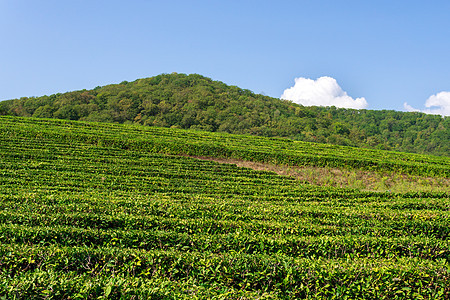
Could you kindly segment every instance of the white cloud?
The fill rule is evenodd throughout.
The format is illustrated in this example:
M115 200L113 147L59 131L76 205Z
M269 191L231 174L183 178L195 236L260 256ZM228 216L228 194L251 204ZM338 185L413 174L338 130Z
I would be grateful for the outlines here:
M350 108L361 109L366 108L368 104L364 97L354 99L347 94L338 84L334 78L328 77L321 77L316 80L301 77L295 79L295 85L292 87L285 90L280 99L286 99L305 106L333 106L345 108Z
M406 111L411 112L420 112L420 110L415 108L411 106L405 102L404 102L403 106Z
M422 110L417 109L409 105L405 101L404 106L405 110L410 111L418 111L423 112L429 114L438 114L444 116L450 116L450 92L444 92L446 91L431 96L426 100L425 105L426 109Z

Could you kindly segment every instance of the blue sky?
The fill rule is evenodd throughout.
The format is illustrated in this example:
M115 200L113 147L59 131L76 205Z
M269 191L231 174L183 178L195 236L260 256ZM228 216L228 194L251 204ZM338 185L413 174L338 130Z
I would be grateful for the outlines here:
M424 110L425 101L434 95L438 105L444 105L450 90L450 1L265 1L146 1L138 0L122 1L0 0L0 99L4 100L26 96L35 96L76 90L168 73L195 73L273 97L279 97L289 88L297 89L295 95L317 95L332 93L331 97L348 97L354 100L364 98L367 109ZM315 89L322 76L320 90L297 90L306 88ZM293 87L296 78L307 85Z

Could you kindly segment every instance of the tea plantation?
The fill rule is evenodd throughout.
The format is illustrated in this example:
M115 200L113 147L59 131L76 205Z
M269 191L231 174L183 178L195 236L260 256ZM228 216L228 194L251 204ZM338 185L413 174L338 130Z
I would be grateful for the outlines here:
M7 299L326 299L450 299L450 197L448 192L408 193L373 192L308 185L277 174L192 158L187 156L225 157L289 165L313 165L381 171L396 171L411 175L450 177L450 158L298 142L289 140L150 127L0 116L0 294Z

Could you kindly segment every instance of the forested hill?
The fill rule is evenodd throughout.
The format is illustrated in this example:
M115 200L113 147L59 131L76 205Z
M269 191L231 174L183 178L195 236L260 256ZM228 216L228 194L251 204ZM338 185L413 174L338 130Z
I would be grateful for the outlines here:
M195 74L189 75L172 73L143 79L84 90L39 97L27 97L0 102L0 115L29 116L47 118L124 123L135 123L152 126L172 127L275 137L286 137L296 140L374 148L449 156L450 152L450 118L414 112L380 111L366 110L340 109L333 107L306 107L287 101L261 95Z

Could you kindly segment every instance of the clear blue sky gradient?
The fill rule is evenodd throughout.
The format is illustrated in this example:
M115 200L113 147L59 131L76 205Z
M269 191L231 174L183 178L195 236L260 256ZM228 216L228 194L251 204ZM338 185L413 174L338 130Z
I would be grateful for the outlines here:
M294 84L294 77L317 78L321 76L332 76L351 97L365 97L369 104L369 109L388 109L403 110L403 102L421 109L427 97L442 91L450 91L450 1L316 1L194 1L146 1L140 0L120 1L84 0L72 1L50 0L0 0L0 100L78 90L166 73L196 73L259 93L277 97Z

